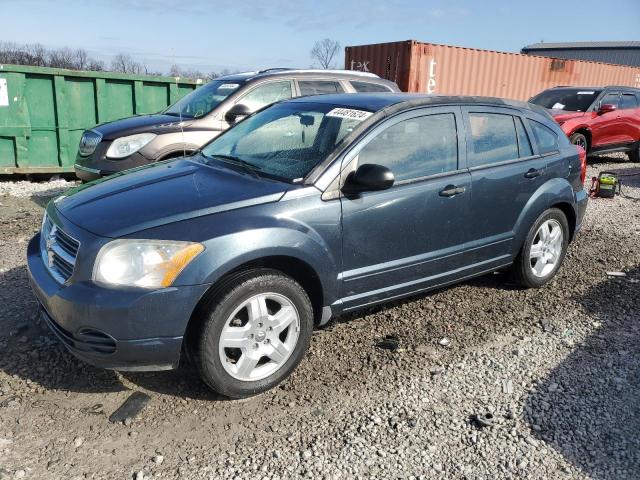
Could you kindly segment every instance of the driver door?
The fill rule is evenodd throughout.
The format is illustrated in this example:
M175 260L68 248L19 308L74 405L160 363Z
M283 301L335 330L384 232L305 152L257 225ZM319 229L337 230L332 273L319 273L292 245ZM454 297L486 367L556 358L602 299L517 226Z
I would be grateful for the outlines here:
M395 176L394 186L386 190L367 192L351 197L342 195L343 271L341 275L343 304L346 310L418 291L430 286L442 284L464 275L464 268L467 263L464 247L468 237L467 226L469 222L470 175L466 168L463 127L460 108L439 107L418 110L394 117L375 129L348 156L346 162L353 159L345 171L351 171L361 164L378 164L389 168Z

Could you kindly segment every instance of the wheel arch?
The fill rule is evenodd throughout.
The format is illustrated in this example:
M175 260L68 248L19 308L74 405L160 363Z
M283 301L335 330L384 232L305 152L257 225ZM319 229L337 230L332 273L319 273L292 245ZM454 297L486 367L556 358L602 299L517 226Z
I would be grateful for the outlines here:
M560 178L555 178L548 181L539 188L529 200L523 209L516 223L514 230L514 258L519 251L524 241L531 226L540 215L546 210L553 208L558 208L565 214L572 229L570 239L572 239L576 224L575 200L572 187L566 179Z
M274 270L282 273L290 277L302 286L309 297L313 308L315 325L319 325L322 319L323 308L325 295L321 278L314 268L308 263L298 258L287 255L270 255L247 261L234 267L225 273L205 291L196 305L187 324L185 332L185 342L187 347L196 338L203 321L205 313L214 299L231 284L254 271L265 270Z
M573 135L577 133L583 134L586 138L587 142L587 154L592 148L592 135L591 131L588 127L584 126L579 126L572 130L570 134L568 136L569 138Z

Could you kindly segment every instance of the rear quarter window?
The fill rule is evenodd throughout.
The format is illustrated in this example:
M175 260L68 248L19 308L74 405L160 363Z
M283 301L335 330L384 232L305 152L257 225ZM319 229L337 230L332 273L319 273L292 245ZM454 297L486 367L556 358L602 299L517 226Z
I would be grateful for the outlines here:
M539 154L543 155L555 152L559 150L559 146L558 137L556 133L548 127L537 121L529 119L529 122L537 144Z
M384 85L374 83L359 81L350 81L351 84L355 91L359 93L366 93L385 92L387 93L392 91L391 89Z

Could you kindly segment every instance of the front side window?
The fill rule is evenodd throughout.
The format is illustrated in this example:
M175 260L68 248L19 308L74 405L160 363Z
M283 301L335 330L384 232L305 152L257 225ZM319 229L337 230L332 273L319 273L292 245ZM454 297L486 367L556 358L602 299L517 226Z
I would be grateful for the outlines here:
M638 107L638 104L635 95L629 94L624 94L621 97L620 109L633 109Z
M367 82L359 81L354 81L350 81L350 82L355 91L360 93L390 92L391 90L387 86L379 84Z
M283 81L281 82L274 82L261 85L257 87L241 98L238 102L240 104L246 105L252 112L260 109L267 105L283 100L292 98L291 81Z
M347 135L357 128L370 116L371 112L318 103L286 102L270 107L244 120L215 139L202 149L203 156L213 162L225 162L242 166L252 170L257 174L291 182L300 181L317 165L327 158L338 146Z
M168 107L163 113L169 115L185 118L201 118L209 113L230 95L243 85L243 82L233 81L217 80L209 83L193 91L174 104Z
M343 89L338 81L307 80L299 80L298 83L301 96L303 96L342 93Z
M530 124L532 128L535 139L538 146L539 153L542 155L555 152L559 150L557 135L551 129L536 121L530 120Z
M475 167L505 161L517 159L519 157L518 144L513 116L505 114L483 113L469 113L469 120L471 133L470 158L470 166Z
M600 102L600 105L608 104L613 105L616 107L619 107L619 94L617 93L607 93Z
M413 118L399 122L381 132L360 151L358 164L376 164L384 166L390 169L394 175L396 181L409 180L457 170L458 157L457 142L457 131L454 113L446 113Z

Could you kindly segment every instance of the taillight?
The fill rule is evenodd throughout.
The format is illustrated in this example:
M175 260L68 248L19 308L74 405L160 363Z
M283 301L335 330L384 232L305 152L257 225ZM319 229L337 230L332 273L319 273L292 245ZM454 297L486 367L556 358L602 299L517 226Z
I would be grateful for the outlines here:
M585 150L583 147L576 145L578 152L580 160L580 164L581 170L580 178L582 183L586 180L587 168L587 155Z

